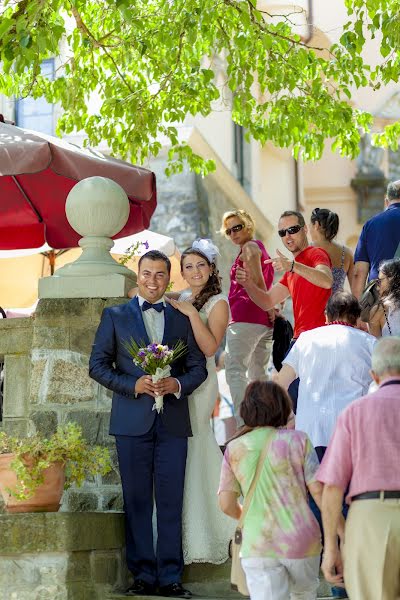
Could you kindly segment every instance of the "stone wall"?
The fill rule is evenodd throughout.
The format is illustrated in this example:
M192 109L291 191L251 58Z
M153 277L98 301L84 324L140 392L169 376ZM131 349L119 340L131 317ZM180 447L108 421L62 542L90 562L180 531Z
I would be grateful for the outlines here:
M164 171L166 164L165 158L159 158L152 161L150 166L157 176L158 204L156 210L151 220L151 229L156 232L173 237L178 248L181 252L191 245L196 238L203 237L212 239L219 249L221 255L218 259L218 266L222 280L224 293L228 293L230 282L229 276L230 268L238 253L238 249L219 233L223 213L236 208L228 194L218 184L215 177L211 175L204 178L191 173L186 167L181 174L166 177Z
M160 158L153 161L150 168L156 173L158 202L156 210L151 220L151 230L169 236L173 238L180 251L191 245L192 241L201 234L201 219L198 202L195 177L186 167L182 173L167 177L164 172L166 165L166 159Z
M213 240L218 247L221 255L218 259L218 267L222 280L223 290L227 294L229 290L230 280L230 268L238 253L238 248L223 236L218 233L221 225L221 218L224 212L235 209L228 197L211 176L205 178L197 177L196 181L199 201L199 205L202 216L202 235Z
M99 600L105 598L110 590L122 589L127 586L128 576L124 559L124 530L123 515L94 513L78 514L44 513L38 514L0 515L0 600Z
M98 444L107 447L112 455L113 471L103 477L98 476L87 482L80 489L72 488L63 495L62 511L99 511L122 510L122 498L114 439L108 435L111 396L110 392L88 377L88 363L94 336L104 307L128 301L120 298L108 299L44 299L39 302L34 318L0 320L0 356L5 354L5 378L3 428L8 432L19 436L38 432L48 436L55 431L58 425L74 421L82 427L84 435L90 444Z

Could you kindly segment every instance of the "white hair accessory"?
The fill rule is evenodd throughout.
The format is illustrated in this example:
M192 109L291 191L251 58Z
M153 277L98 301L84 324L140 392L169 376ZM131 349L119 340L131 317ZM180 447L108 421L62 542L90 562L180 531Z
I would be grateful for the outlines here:
M192 244L192 249L200 251L204 255L206 256L210 263L215 263L216 259L220 254L218 249L216 245L209 239L197 239Z

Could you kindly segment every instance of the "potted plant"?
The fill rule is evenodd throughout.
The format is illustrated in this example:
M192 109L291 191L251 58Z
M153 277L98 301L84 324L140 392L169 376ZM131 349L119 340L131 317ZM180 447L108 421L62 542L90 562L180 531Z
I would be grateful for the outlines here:
M0 433L0 490L5 503L7 512L19 512L58 511L63 491L73 484L80 486L88 475L103 475L111 470L111 463L108 449L98 446L90 446L83 437L81 428L74 422L60 427L51 437L45 438L39 434L21 439L10 436L3 432Z

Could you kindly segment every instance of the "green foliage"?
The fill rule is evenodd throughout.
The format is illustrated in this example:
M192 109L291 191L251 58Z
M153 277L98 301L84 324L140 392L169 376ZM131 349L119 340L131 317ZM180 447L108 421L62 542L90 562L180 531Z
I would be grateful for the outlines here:
M357 154L361 131L371 129L372 116L351 106L348 101L354 88L368 87L372 90L399 77L400 20L398 16L399 0L345 0L351 20L346 24L339 42L326 51L308 47L295 31L289 17L277 19L255 8L254 0L22 0L5 4L0 25L0 58L3 68L0 77L0 94L44 96L51 102L58 102L65 111L58 124L58 133L84 130L91 146L106 140L113 154L141 163L150 155L157 155L161 148L160 139L167 138L171 144L167 174L179 172L186 161L196 173L204 174L215 168L214 163L195 154L187 143L179 139L176 125L191 115L209 115L217 103L233 108L233 121L244 126L251 136L262 144L269 140L279 147L292 147L295 157L301 151L303 160L319 159L328 137L342 155L353 157ZM376 67L365 64L362 54L366 41L379 33L382 60ZM51 56L61 56L55 82L48 81L40 75L40 61ZM89 99L94 93L99 101L97 110L89 110ZM395 129L377 139L381 143L391 142Z
M119 259L120 264L124 265L137 255L137 253L141 245L145 246L146 250L148 250L149 246L148 241L144 242L136 241L127 248L124 254Z
M19 500L31 498L38 487L43 481L44 471L55 462L60 462L64 464L66 477L65 484L65 489L69 488L73 483L80 487L88 475L104 475L111 470L111 463L108 449L98 446L90 446L83 437L81 428L75 423L70 423L66 425L58 427L57 432L47 439L39 435L21 439L9 436L5 432L0 432L0 454L12 453L16 456L11 463L11 467L17 475L18 483L15 490L8 490L13 496Z

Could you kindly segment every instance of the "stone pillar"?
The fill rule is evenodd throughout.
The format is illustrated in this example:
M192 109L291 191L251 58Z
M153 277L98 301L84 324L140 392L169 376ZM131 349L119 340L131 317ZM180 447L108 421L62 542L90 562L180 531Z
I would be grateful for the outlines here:
M89 443L103 445L109 448L113 464L113 470L107 475L85 483L81 488L72 488L64 494L61 510L102 510L122 510L122 500L114 439L108 435L111 400L111 393L91 379L88 374L88 364L94 336L104 307L128 301L122 298L104 299L44 299L40 300L35 315L32 340L30 389L29 400L29 421L30 429L47 435L55 431L57 425L73 421L81 426L85 437Z

